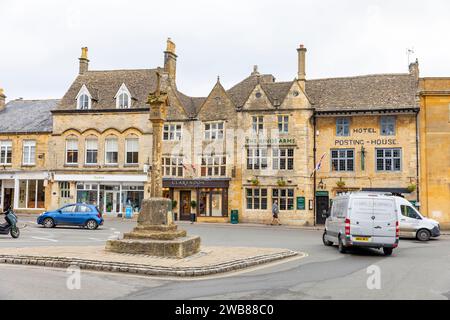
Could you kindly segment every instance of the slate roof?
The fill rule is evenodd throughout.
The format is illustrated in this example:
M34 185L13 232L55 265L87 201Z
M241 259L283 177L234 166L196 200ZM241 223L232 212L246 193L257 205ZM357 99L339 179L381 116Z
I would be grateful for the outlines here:
M417 80L412 74L381 74L377 75L372 75L352 77L311 80L306 80L306 92L317 111L341 111L364 110L397 109L414 108L418 108L416 100L417 84Z
M53 99L51 100L14 100L9 102L4 110L0 112L0 133L34 133L39 132L46 133L52 131L52 117L51 110L55 109L60 100Z
M62 99L58 106L58 110L73 110L77 108L76 102L76 98L83 85L86 85L93 99L92 104L92 109L116 109L116 103L115 97L122 84L125 83L132 97L131 108L149 108L146 104L149 93L155 92L157 79L156 74L157 69L139 69L137 70L122 70L100 71L88 71L78 76L72 84Z

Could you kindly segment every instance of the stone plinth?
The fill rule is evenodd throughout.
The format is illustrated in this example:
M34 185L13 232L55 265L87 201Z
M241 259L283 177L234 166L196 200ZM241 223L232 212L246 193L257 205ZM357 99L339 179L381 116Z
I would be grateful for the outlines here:
M164 198L151 198L143 201L141 211L138 218L138 225L134 228L132 232L124 234L123 240L109 240L106 244L106 250L111 252L133 254L143 254L151 256L173 257L182 258L192 255L200 251L200 236L187 236L186 230L178 230L178 226L173 223L170 210L171 204L171 200Z

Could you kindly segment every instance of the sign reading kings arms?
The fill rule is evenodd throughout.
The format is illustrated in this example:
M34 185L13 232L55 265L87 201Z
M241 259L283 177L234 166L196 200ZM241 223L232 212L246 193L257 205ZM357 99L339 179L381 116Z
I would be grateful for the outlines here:
M245 140L245 144L248 145L294 145L297 143L296 142L295 138L288 137L276 138L252 138L246 137Z

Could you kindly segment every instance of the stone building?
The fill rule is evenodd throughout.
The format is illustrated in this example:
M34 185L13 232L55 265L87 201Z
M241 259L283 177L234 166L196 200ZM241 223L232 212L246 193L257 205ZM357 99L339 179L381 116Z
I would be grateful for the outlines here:
M11 206L22 212L39 213L48 208L50 196L48 185L50 174L48 142L52 129L52 119L50 111L56 106L59 100L14 100L6 104L4 91L0 89L0 210L4 210Z
M420 81L420 104L421 108L420 117L420 163L421 167L420 192L421 213L439 221L443 227L450 227L450 78L422 78Z

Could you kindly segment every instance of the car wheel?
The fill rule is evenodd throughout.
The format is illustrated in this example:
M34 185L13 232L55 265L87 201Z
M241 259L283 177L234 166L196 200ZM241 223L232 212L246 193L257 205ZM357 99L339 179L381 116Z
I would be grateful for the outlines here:
M383 247L383 251L384 255L388 256L392 255L393 251L393 248Z
M11 233L12 238L19 238L20 234L20 232L19 228L15 227L10 230L10 235Z
M339 236L339 240L338 247L339 252L344 254L348 251L347 250L342 241L341 236Z
M94 220L88 220L86 224L86 227L90 230L94 230L98 228L98 223Z
M51 218L45 218L43 222L43 226L46 228L53 228L55 225L54 220Z
M430 239L431 235L430 231L425 229L422 229L417 232L416 237L419 241L428 241Z
M334 243L326 239L326 231L324 231L322 239L323 240L323 244L326 246L332 246L333 244Z

